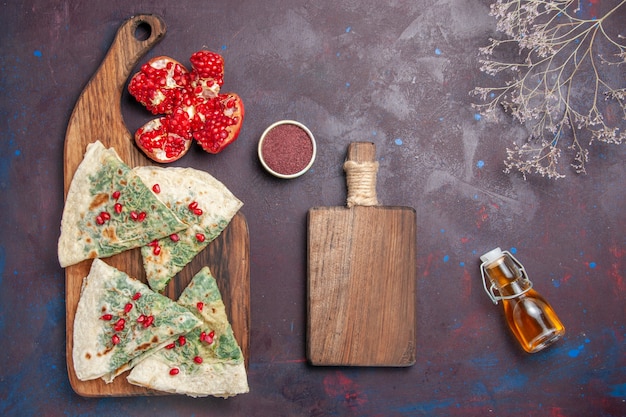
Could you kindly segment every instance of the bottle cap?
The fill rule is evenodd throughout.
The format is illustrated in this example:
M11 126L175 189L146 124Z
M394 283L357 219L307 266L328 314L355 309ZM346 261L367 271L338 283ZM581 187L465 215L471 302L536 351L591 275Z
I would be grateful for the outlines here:
M502 256L503 254L502 250L498 247L480 256L480 260L484 263L490 263L496 260Z

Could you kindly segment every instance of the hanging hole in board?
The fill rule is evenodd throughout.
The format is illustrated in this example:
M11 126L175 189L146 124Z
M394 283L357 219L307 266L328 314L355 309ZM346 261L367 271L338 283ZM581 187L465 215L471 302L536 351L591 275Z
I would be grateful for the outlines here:
M140 41L144 41L148 40L151 36L152 32L152 28L150 24L144 21L140 21L136 26L134 35L136 39Z

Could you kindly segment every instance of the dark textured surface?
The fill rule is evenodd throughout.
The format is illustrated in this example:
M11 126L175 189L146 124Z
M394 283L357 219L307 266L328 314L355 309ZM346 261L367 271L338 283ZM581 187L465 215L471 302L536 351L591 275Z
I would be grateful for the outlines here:
M521 127L504 117L498 126L475 117L468 91L485 79L478 69L477 50L495 30L485 2L476 0L427 2L361 0L357 1L124 2L37 2L8 1L0 4L0 213L0 414L8 416L206 415L277 416L462 416L473 415L618 416L626 414L625 330L626 204L624 189L626 149L608 145L592 144L587 176L570 175L557 182L502 173L507 139L523 136ZM245 203L243 210L250 228L252 328L249 379L252 393L228 400L161 397L86 399L73 394L66 374L64 276L55 255L63 202L62 147L69 115L81 91L99 65L122 21L136 13L159 13L167 23L167 36L146 56L169 55L186 64L190 55L203 46L222 53L227 64L224 90L240 93L246 105L246 119L240 138L219 156L208 155L196 148L175 165L205 169L223 182ZM340 166L349 143L360 139L376 142L380 163L378 194L382 204L415 207L418 220L417 363L408 369L310 367L305 360L306 211L311 207L343 205L346 181ZM478 256L496 246L515 251L539 290L553 305L567 328L566 338L545 352L530 356L522 352L504 327L500 306L493 306L481 287ZM318 157L311 171L296 180L278 180L263 172L255 154L258 137L270 123L284 118L299 120L312 130L318 142ZM131 132L149 118L147 112L125 95L123 99L124 116Z

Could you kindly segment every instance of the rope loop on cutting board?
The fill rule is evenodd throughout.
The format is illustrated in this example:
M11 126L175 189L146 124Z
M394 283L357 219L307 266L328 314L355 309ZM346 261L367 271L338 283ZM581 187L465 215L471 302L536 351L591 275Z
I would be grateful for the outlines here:
M378 205L376 190L376 185L377 173L379 165L377 161L369 162L360 162L349 160L344 163L343 169L346 173L347 183L347 206L350 208L356 205L363 206L374 206Z

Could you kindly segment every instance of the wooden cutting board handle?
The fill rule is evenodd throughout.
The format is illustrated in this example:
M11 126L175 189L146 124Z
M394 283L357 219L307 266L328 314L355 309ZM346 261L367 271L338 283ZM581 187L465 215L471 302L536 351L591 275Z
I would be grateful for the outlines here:
M346 160L344 164L344 171L346 172L347 188L347 205L349 208L355 206L374 206L378 205L376 189L376 184L378 168L378 163L376 160L376 148L374 143L366 142L354 142L349 145Z
M125 125L121 111L121 100L123 89L130 73L141 57L164 37L166 30L166 25L160 17L155 15L138 15L130 18L121 25L109 50L102 63L79 97L72 113L66 133L64 161L73 161L65 165L64 188L66 196L75 171L85 152L87 144L99 140L107 147L114 147L122 159L131 166L148 165L149 161L139 152L133 152L133 147L124 142L134 140ZM145 39L139 37L146 31Z

